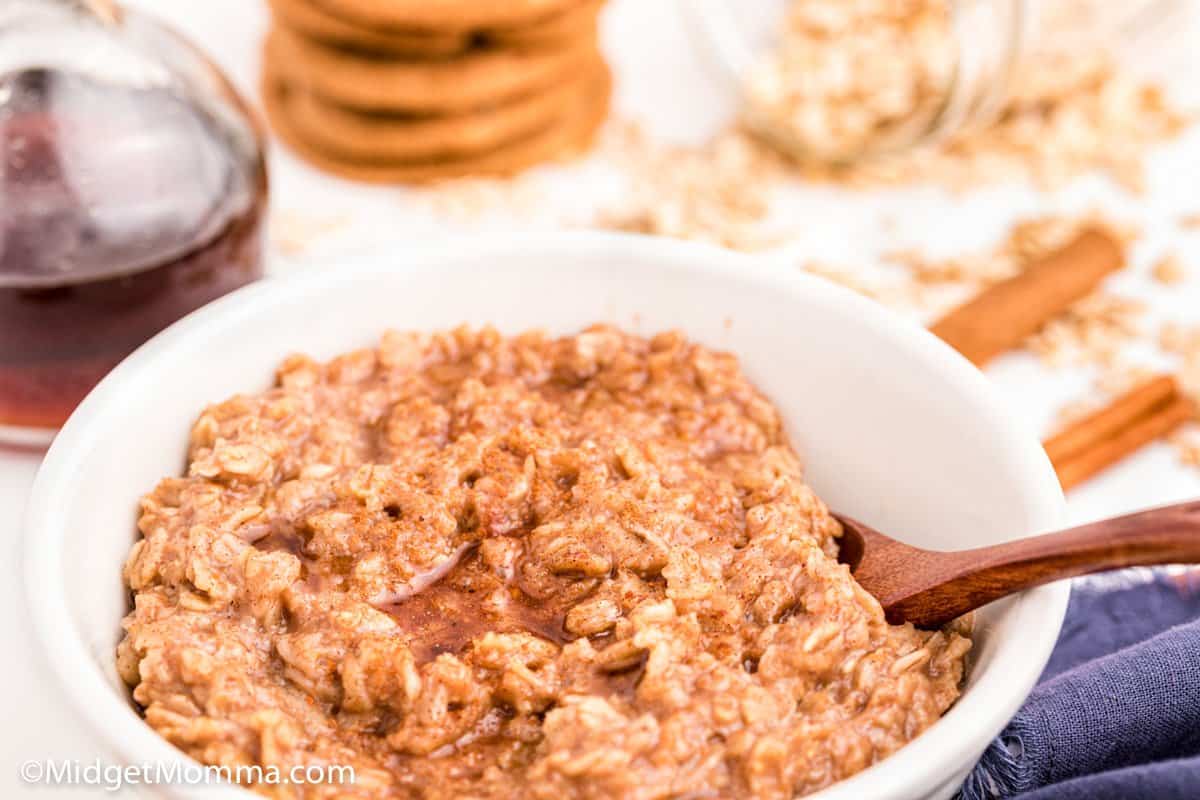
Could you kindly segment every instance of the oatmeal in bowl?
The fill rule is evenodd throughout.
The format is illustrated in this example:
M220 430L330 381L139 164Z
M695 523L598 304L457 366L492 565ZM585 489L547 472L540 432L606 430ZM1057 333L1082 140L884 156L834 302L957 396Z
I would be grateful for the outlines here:
M29 505L27 583L34 628L67 698L111 756L130 764L353 767L354 780L246 787L276 797L696 797L945 798L1028 692L1052 646L1066 601L1060 587L1044 587L981 610L975 630L892 627L837 560L839 529L824 503L937 550L976 546L1056 525L1063 501L1036 441L1024 439L975 371L925 333L834 287L713 249L610 235L506 241L426 253L399 270L387 259L258 286L193 315L136 353L88 398L49 452ZM246 788L214 787L205 796L251 797Z
M140 531L124 572L135 599L118 652L120 670L151 727L203 763L289 768L336 763L354 766L357 785L328 787L330 794L409 798L795 797L844 779L894 752L937 720L958 697L970 640L960 627L934 632L887 624L880 607L836 560L840 527L807 484L776 409L743 375L735 358L668 332L647 338L600 325L559 339L536 332L506 338L488 327L429 334L388 332L377 347L348 353L323 364L299 355L282 362L273 389L209 406L192 427L186 475L166 478L141 502Z

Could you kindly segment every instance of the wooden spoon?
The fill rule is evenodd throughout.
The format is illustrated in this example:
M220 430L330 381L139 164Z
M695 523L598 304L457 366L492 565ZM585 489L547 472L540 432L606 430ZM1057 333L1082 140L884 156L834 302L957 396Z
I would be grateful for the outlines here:
M848 565L861 586L880 601L890 623L912 622L917 627L934 628L1002 597L1060 579L1125 567L1200 562L1200 500L1113 518L1058 532L976 549L947 552L926 550L907 545L852 519L835 514L844 527L838 560Z

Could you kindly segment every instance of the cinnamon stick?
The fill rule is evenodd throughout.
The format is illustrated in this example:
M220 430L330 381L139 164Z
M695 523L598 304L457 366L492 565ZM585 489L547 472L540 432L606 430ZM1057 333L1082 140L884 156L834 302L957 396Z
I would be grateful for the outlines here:
M1032 263L1018 275L990 287L931 326L931 331L955 348L977 366L982 366L996 356L1019 345L1046 323L1095 290L1105 277L1124 267L1124 251L1120 243L1109 234L1097 228L1086 228L1065 247Z
M1045 442L1044 448L1052 463L1057 465L1094 447L1100 442L1116 436L1121 430L1130 426L1136 420L1167 404L1179 394L1177 384L1172 376L1162 375L1136 387L1107 406L1092 413L1077 421Z
M1192 401L1182 393L1173 377L1161 376L1140 385L1104 408L1071 425L1065 430L1046 441L1044 446L1065 490L1076 486L1090 478L1195 416L1196 411Z

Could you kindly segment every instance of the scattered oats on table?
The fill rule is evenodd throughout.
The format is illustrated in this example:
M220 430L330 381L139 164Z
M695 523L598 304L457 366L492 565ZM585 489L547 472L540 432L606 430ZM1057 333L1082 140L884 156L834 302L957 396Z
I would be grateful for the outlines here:
M1168 353L1187 359L1200 361L1200 327L1191 326L1176 322L1166 322L1159 331L1159 346Z
M1191 397L1200 405L1200 326L1171 322L1163 324L1159 332L1158 345L1166 353L1178 359L1177 377L1183 391Z
M832 165L812 161L802 169L807 176L858 187L932 183L963 191L1023 177L1041 188L1058 188L1077 175L1103 171L1133 192L1144 190L1144 158L1151 148L1178 135L1194 117L1174 105L1160 86L1131 73L1101 48L1082 56L1076 47L1041 47L1022 64L1010 82L1007 97L991 123L976 125L950 135L945 140L898 150L892 154ZM888 98L909 104L907 112L890 106L886 118L874 108L875 91L866 92L857 110L842 111L865 127L854 140L860 147L872 121L921 120L928 116L929 100L943 97L936 80L922 79L922 59L910 52L915 46L948 49L945 31L939 39L934 23L901 47L895 72L880 80L865 55L856 57L854 43L874 35L879 43L888 41L899 17L935 18L948 7L944 0L911 0L901 3L861 0L839 5L842 14L859 13L861 23L875 30L850 36L845 52L817 47L807 52L807 60L827 59L825 69L812 69L803 81L797 68L786 74L798 83L794 99L834 97L859 83L851 71L858 66L882 87L911 86L922 90L889 92ZM1066 35L1045 35L1045 42L1070 41L1071 27L1080 23L1069 11L1048 22ZM767 81L767 91L749 88L750 104L761 94L784 99L788 93ZM830 126L841 118L817 102L822 114L804 113ZM888 7L895 13L876 20L864 7ZM800 32L798 43L810 41L820 26ZM872 132L885 138L896 124L884 124ZM796 6L827 5L816 0L794 0ZM893 58L891 49L882 48L886 61Z
M1112 365L1124 347L1140 337L1143 332L1143 319L1146 309L1143 302L1110 293L1102 290L1083 299L1028 339L1026 345L1032 352L1051 365L1086 364Z
M782 175L778 157L738 129L729 130L701 147L671 145L651 139L637 124L627 123L613 128L610 136L605 138L604 153L621 171L629 181L629 194L618 208L603 209L595 221L596 227L684 239L704 241L746 251L760 250L779 244L779 238L764 230L763 223L769 213L771 194Z
M481 177L463 178L446 181L421 190L421 195L433 213L442 218L457 221L470 221L485 213L498 209L524 216L532 215L545 200L537 173L527 173L502 179Z
M921 288L905 282L886 282L876 276L867 276L862 269L816 260L811 260L799 265L802 270L810 274L815 275L890 307L916 307L921 305L922 301L914 295Z
M344 215L320 216L287 209L276 212L271 219L271 245L285 256L301 256L322 238L346 228L349 224L349 218Z
M1194 422L1169 435L1168 441L1174 449L1181 463L1189 467L1200 468L1200 427Z
M934 258L917 249L897 250L884 254L884 260L904 268L914 283L923 286L951 284L967 288L983 287L1017 274L1021 268L1021 259L1004 247L997 250L967 254L946 258Z
M1131 189L1141 189L1144 157L1152 147L1177 135L1192 118L1169 101L1162 88L1131 75L1102 51L1087 56L1051 51L1028 65L1014 79L1010 98L993 122L963 131L946 141L841 165L790 161L738 120L701 145L672 144L652 137L631 120L615 119L607 127L589 161L614 170L626 185L625 197L616 204L601 203L586 226L705 241L743 250L762 250L799 238L800 226L774 231L768 224L776 189L809 181L831 182L847 188L932 184L962 190L1023 178L1050 189L1084 173L1107 172ZM782 110L786 100L805 103L793 123L812 139L834 134L849 143L927 115L930 97L939 97L945 64L925 52L945 36L943 0L794 0L791 34L796 40L775 55L775 67L763 67L750 90L750 103ZM526 216L547 214L549 224L574 227L578 220L555 217L533 174L514 178L471 180L425 190L435 213L455 219L472 218L500 209ZM846 30L850 18L871 22L849 36ZM1199 213L1180 218L1182 227L1198 226Z
M1159 374L1161 370L1155 370L1143 365L1120 362L1115 362L1102 369L1095 381L1095 386L1098 391L1111 399L1121 396L1146 383Z
M1186 281L1188 276L1188 270L1177 254L1171 252L1157 261L1153 267L1151 274L1155 281L1164 285L1175 285Z

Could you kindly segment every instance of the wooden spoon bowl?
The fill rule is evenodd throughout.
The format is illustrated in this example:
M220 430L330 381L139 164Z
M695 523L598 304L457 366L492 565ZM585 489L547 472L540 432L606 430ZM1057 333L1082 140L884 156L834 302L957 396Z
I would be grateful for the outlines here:
M851 518L835 514L843 527L839 560L847 565L860 585L879 600L890 623L910 622L921 628L935 628L1002 597L1060 579L1126 567L1200 562L1200 500L1138 512L1062 531L976 549L945 552L927 550L907 545Z

